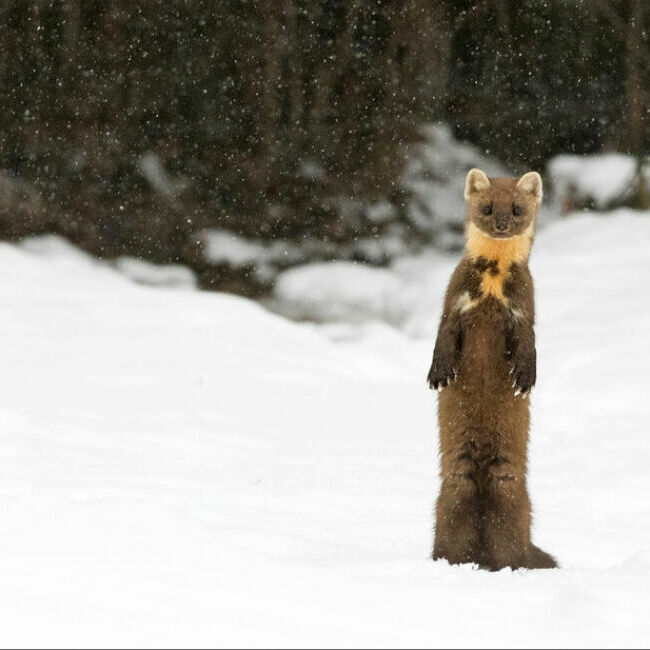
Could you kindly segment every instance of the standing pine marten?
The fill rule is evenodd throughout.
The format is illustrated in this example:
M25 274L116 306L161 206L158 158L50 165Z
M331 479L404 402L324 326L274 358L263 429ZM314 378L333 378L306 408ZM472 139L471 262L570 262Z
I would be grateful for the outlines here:
M531 508L526 483L527 449L529 430L529 394L536 381L536 356L534 328L534 291L528 261L535 230L536 215L542 199L542 181L539 174L531 171L520 178L488 178L483 171L472 169L467 176L465 192L467 207L465 255L452 275L446 296L428 381L440 393L438 409L442 484L437 506L433 559L445 558L451 563L474 563L495 571L505 567L554 568L556 561L531 543Z

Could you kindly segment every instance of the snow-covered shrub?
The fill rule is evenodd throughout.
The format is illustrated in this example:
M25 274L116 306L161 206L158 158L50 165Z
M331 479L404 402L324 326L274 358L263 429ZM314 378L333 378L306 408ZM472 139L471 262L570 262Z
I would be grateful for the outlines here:
M448 124L427 124L421 128L422 142L413 147L402 181L405 188L410 194L408 205L408 218L415 228L430 234L435 246L445 249L457 248L461 245L465 211L463 193L466 174L473 167L480 167L490 176L501 176L509 173L499 161L482 153L477 147L455 140Z
M279 272L289 268L310 263L337 260L359 261L375 265L384 265L394 258L406 253L409 249L401 230L397 224L389 224L382 235L361 237L350 242L337 243L315 239L303 239L296 241L285 239L269 241L258 239L248 239L223 229L205 229L196 234L202 249L202 254L206 264L214 268L216 273L220 269L247 274L256 282L270 287Z
M620 153L603 153L583 156L564 154L552 158L547 165L547 174L550 184L554 206L557 210L565 213L573 210L589 208L604 211L618 206L635 205L643 202L642 197L645 176L650 176L650 168L647 164L640 174L638 161L631 156Z
M449 126L442 124L427 124L421 128L421 141L408 147L406 168L393 194L403 197L401 204L387 198L374 201L363 201L357 198L340 197L329 201L328 208L336 212L341 222L357 224L358 236L326 239L315 237L297 238L249 238L221 228L204 228L195 235L200 247L200 255L206 266L206 274L220 278L219 274L240 274L266 288L271 287L277 274L295 266L330 261L361 262L382 267L396 259L430 245L445 250L458 248L461 244L465 210L463 195L464 179L469 169L478 165L492 175L503 175L509 172L498 161L483 154L475 147L455 139Z

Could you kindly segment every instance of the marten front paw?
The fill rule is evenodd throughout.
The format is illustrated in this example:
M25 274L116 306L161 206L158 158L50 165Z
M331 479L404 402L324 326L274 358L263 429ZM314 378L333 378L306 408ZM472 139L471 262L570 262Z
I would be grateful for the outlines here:
M439 355L434 357L428 376L428 382L431 389L440 391L446 387L457 378L458 370L453 356Z
M513 362L513 366L511 372L513 382L512 384L516 395L522 394L524 396L530 392L536 381L536 355L534 351L532 353L524 354L516 354Z

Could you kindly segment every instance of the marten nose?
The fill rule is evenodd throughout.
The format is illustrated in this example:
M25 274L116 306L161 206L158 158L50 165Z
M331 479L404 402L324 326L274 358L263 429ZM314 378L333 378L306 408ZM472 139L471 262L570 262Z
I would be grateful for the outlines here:
M501 232L507 231L508 227L508 220L503 220L497 219L495 223L496 229Z

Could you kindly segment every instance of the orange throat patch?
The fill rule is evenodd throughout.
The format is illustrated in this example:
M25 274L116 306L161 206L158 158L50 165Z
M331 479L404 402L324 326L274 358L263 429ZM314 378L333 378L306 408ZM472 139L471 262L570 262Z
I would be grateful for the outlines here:
M468 223L466 230L466 254L472 260L485 259L489 266L482 272L481 289L484 297L491 295L504 304L509 304L504 292L504 283L508 276L512 264L526 262L529 256L535 227L531 225L523 234L505 239L499 239L491 237L483 232L472 223Z

